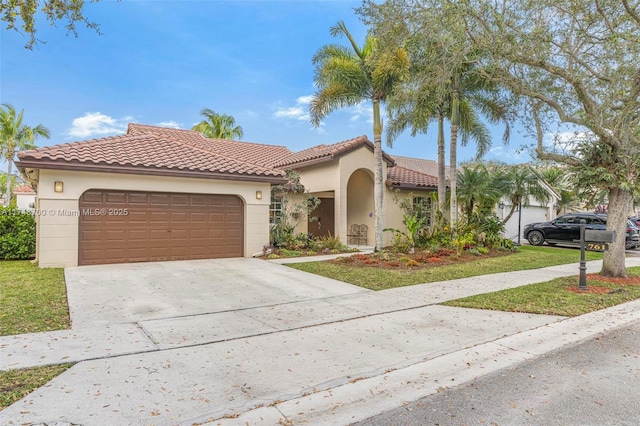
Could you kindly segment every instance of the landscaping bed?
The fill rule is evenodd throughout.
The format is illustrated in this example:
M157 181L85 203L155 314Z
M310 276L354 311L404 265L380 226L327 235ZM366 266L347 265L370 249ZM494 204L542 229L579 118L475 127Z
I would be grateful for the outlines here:
M476 260L502 256L506 256L513 253L512 251L492 249L488 249L484 252L466 250L458 253L454 250L445 248L441 248L434 251L428 250L417 250L413 253L398 253L386 250L381 252L368 254L356 254L352 256L344 257L330 261L330 262L358 267L381 268L390 269L413 270L437 267L439 266L471 262Z

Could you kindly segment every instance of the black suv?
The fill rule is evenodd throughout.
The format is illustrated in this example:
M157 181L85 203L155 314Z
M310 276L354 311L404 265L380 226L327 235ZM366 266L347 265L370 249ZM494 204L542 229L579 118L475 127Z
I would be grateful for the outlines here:
M546 242L550 245L562 244L565 245L574 245L579 242L580 236L580 222L583 218L586 222L585 229L605 230L606 226L607 214L583 213L573 213L560 216L549 222L539 222L526 225L523 232L523 236L533 245L541 245ZM640 246L640 235L638 230L632 223L628 223L626 234L626 242L625 247L628 249Z

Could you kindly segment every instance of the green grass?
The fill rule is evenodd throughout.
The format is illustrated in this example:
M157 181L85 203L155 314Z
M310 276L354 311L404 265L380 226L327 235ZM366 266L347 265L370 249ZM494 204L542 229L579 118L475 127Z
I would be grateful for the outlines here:
M48 382L66 370L74 364L68 363L66 364L17 370L4 371L0 372L0 410L7 407Z
M588 286L610 287L611 292L607 294L573 293L566 288L578 285L578 278L574 276L561 278L542 283L533 284L506 290L463 298L443 303L443 305L469 308L556 315L569 316L575 316L602 309L640 298L640 285L629 285L613 284L593 279L587 281ZM627 270L629 276L640 276L640 267L632 267Z
M520 246L517 252L504 256L480 259L471 262L449 265L444 265L425 269L405 270L387 269L372 267L359 267L351 265L329 262L313 262L290 264L286 265L293 268L349 283L373 290L381 290L391 288L477 276L495 273L533 269L562 264L573 263L578 264L580 259L580 251L573 249L527 246ZM587 260L602 259L602 253L594 252L587 252L586 256Z
M68 329L70 324L64 277L62 268L42 269L28 261L0 261L0 335L10 335ZM48 382L74 364L63 364L61 365L49 366L0 372L0 409L7 407Z
M42 269L28 261L0 261L0 335L10 335L68 329L70 324L63 269L59 268Z

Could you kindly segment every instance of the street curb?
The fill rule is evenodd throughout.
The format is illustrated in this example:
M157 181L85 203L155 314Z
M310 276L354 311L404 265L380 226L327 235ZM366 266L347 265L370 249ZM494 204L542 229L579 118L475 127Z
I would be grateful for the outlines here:
M204 424L225 426L230 425L286 424L345 425L360 421L405 404L506 368L511 368L519 364L547 353L578 344L605 332L640 320L640 299L564 320L460 350L384 374L359 380L355 379L348 383L334 388L266 406L259 407L229 418L209 419Z

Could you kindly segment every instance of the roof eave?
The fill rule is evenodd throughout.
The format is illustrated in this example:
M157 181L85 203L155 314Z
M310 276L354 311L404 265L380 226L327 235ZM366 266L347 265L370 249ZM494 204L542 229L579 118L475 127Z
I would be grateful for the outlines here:
M286 177L259 175L240 174L173 169L163 168L129 167L123 166L86 164L80 163L59 162L40 160L22 160L15 163L19 170L22 171L26 168L39 169L58 170L79 171L113 173L177 177L228 180L255 182L273 183L278 184L287 182Z
M395 183L388 181L387 180L386 185L386 186L393 189L408 190L421 190L419 191L436 190L438 186L429 186L413 184L403 183Z

